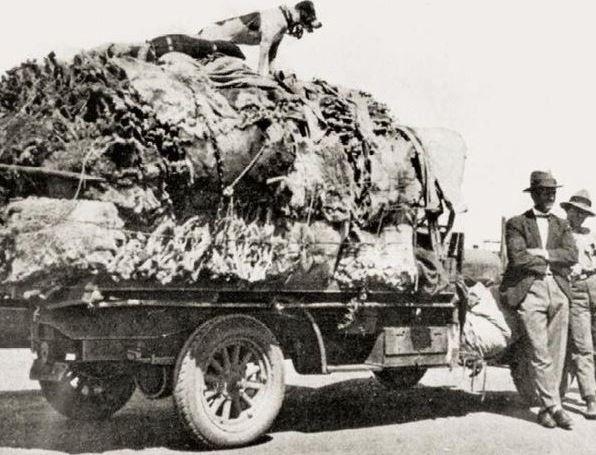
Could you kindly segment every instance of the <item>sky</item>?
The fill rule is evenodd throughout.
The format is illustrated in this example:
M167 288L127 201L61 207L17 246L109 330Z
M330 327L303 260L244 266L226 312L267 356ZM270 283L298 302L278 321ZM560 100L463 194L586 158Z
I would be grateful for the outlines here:
M559 191L555 214L564 215L557 204L583 187L596 197L596 136L593 124L596 118L595 3L590 1L432 0L393 1L313 0L323 27L299 40L286 36L278 52L278 67L294 71L300 79L322 78L336 84L364 90L390 106L399 123L421 127L446 127L460 132L468 146L463 195L469 211L458 218L457 227L465 232L468 246L500 238L500 218L514 216L532 206L529 195L521 191L529 185L529 173L535 169L550 170L563 186ZM0 73L30 58L40 58L53 51L65 59L78 51L109 42L138 42L168 33L194 33L213 21L294 2L274 0L165 0L97 0L22 0L5 5L0 33ZM256 47L247 50L250 65L256 64Z

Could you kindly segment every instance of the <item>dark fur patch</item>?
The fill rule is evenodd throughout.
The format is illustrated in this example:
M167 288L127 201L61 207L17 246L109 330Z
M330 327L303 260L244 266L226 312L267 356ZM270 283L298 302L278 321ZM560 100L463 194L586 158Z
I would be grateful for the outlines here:
M247 14L239 17L240 21L246 26L248 30L255 32L260 31L261 27L261 14L257 12Z

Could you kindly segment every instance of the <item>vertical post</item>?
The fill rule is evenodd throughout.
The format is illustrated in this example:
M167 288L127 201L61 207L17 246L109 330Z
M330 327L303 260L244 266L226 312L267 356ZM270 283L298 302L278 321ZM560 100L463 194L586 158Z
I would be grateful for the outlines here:
M505 234L506 221L506 217L501 217L501 233L500 244L499 257L504 271L506 267L507 265L507 254Z
M444 260L445 256L444 248L439 230L438 219L438 215L434 214L427 213L427 220L430 240L433 251L435 252L440 260Z

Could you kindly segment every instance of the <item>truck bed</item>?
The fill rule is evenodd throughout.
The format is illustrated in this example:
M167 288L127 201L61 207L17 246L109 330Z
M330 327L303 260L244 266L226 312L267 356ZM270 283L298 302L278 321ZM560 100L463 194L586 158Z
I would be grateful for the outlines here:
M356 300L364 307L369 306L428 306L432 307L453 306L454 292L447 291L431 295L380 290L299 289L259 288L241 289L237 287L206 286L150 286L139 284L121 286L107 285L88 285L84 287L75 287L65 288L51 297L44 306L49 309L54 308L61 308L74 305L89 305L101 308L119 306L179 306L204 308L209 307L236 307L265 308L281 305L287 308L306 306L310 308L323 307L342 307Z

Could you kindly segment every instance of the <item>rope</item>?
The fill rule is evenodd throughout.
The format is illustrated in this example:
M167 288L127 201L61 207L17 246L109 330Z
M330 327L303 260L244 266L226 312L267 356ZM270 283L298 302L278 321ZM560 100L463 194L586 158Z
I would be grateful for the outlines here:
M75 210L77 206L77 203L83 183L86 179L85 168L90 155L95 151L91 148L85 155L83 159L82 164L81 171L79 175L79 179L75 193L70 201L74 203L71 208L67 208L64 214L63 214L52 224L46 227L45 229L52 229L59 224L67 221L67 217L71 215ZM100 155L106 152L107 148L101 151Z
M235 185L249 172L256 163L263 153L266 145L266 143L264 143L259 150L251 160L249 163L243 170L234 180L234 181L223 190L223 195L228 197L232 196Z
M87 163L88 160L91 154L94 150L90 149L85 155L83 159L82 164L81 170L78 183L77 188L74 195L72 199L74 201L78 200L83 183L85 179L85 170ZM103 148L105 149L101 151L100 155L102 155L107 149L108 148Z

